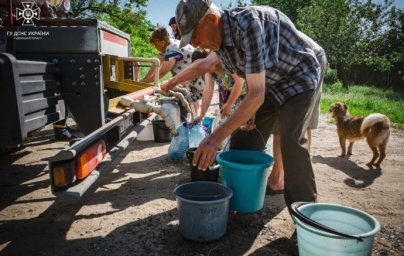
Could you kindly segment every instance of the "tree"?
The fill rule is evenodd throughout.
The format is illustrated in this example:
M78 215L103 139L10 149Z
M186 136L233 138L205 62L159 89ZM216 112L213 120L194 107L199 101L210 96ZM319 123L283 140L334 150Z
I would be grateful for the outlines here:
M402 37L402 23L399 19L403 15L392 6L393 0L385 0L384 5L371 3L371 0L365 2L358 0L347 1L345 0L312 0L312 5L298 9L298 27L304 32L322 45L326 52L329 61L337 70L338 77L346 88L349 82L347 75L350 68L355 64L362 64L373 65L380 70L388 70L394 63L398 61L398 46Z
M252 4L255 5L267 5L271 6L280 10L284 13L285 13L295 24L298 19L298 14L297 10L304 7L312 5L310 0L252 0Z
M354 60L356 64L364 64L372 66L381 71L386 71L390 69L394 63L399 60L399 54L398 50L400 46L403 46L404 41L403 40L403 12L392 6L393 0L385 1L384 5L375 4L368 0L366 2L362 3L357 0L353 2L353 7L361 18L360 26L361 30L360 37L364 40L363 49L364 49L358 59Z
M71 0L71 3L74 17L91 18L96 18L105 21L111 25L129 34L131 38L132 54L134 56L153 56L155 50L149 43L149 31L152 26L146 19L146 13L142 8L146 6L148 0Z
M245 7L248 5L243 1L245 0L237 0L236 7ZM231 2L225 7L224 6L220 6L225 9L229 9L233 8L233 6Z

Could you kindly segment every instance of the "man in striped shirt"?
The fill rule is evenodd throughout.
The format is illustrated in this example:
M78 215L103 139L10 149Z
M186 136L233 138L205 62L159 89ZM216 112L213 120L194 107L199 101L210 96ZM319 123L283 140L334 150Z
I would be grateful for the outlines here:
M212 163L223 140L232 133L230 149L244 149L263 150L272 130L274 122L278 119L282 139L281 144L285 174L285 200L288 207L295 201L315 201L317 194L315 180L305 136L309 117L314 105L320 67L311 45L302 38L289 18L278 10L267 6L238 8L227 10L221 10L209 0L181 0L177 6L176 19L181 35L181 43L212 50L218 53L188 67L174 78L161 85L161 89L168 90L180 82L210 71L220 60L229 71L245 79L248 87L247 95L233 114L219 127L201 143L194 156L193 164L204 170ZM255 128L259 131L236 131L241 125L248 130Z

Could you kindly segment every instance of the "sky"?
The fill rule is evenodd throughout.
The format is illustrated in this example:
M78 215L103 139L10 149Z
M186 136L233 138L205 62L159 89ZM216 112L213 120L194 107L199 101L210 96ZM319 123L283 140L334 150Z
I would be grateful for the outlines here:
M171 30L168 25L169 19L175 15L175 10L177 5L179 1L177 0L148 0L148 5L146 10L147 12L147 19L151 21L153 24L164 25L171 33ZM237 0L212 0L216 5L220 7L227 7L231 2L233 7L236 6ZM404 9L404 0L395 0L395 5L399 8ZM377 3L382 3L384 0L373 0ZM249 0L243 1L248 4L252 2Z
M177 5L179 1L177 0L148 0L148 5L146 10L147 12L147 19L151 21L154 24L163 25L167 27L171 31L169 28L168 23L171 17L175 16L175 10ZM220 7L227 7L231 2L233 7L235 7L238 0L212 0L216 5ZM248 0L249 1L243 1L248 4L252 1Z

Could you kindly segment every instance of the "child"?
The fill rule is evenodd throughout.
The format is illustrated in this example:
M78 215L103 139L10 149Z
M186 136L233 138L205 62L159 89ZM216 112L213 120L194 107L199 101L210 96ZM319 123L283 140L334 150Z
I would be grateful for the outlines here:
M205 84L202 101L201 112L198 117L198 121L201 122L206 113L211 101L213 95L214 87L215 82L218 86L219 96L219 103L221 118L223 118L231 114L232 110L238 105L246 93L246 88L244 80L235 74L231 74L226 70L224 70L220 62L214 67L214 72L205 74ZM212 52L211 54L217 54Z

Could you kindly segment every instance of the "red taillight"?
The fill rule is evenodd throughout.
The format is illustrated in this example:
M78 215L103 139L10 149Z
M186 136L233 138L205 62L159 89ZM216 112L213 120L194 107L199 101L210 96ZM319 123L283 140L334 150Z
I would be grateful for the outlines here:
M104 141L105 140L100 140L89 147L78 156L77 169L77 180L81 180L88 176L100 163L106 154L106 145Z

